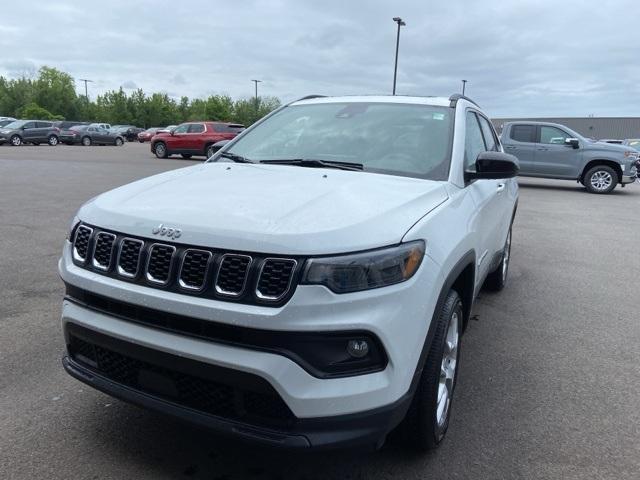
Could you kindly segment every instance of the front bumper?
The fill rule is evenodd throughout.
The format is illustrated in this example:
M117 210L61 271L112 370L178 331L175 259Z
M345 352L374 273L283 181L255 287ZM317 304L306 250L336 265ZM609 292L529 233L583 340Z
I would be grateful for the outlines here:
M635 182L637 178L637 174L632 174L634 175L622 175L620 183L624 185L625 184L629 184Z
M177 357L163 354L74 326L72 336L79 335L101 348L105 346L134 356L136 363L145 365L151 362L161 372L159 365L169 365L173 375L161 378L160 382L173 382L174 392L168 393L160 383L142 389L137 379L115 381L96 369L86 357L74 355L74 348L70 346L68 355L63 356L62 362L65 369L71 376L97 389L122 400L196 424L233 437L269 445L293 448L338 448L361 446L379 446L386 436L405 416L410 404L411 396L407 394L393 404L382 408L356 414L323 418L303 419L288 417L276 424L272 421L266 424L255 421L255 413L234 418L224 417L210 411L204 411L184 402L185 382L178 372L182 370L190 373L208 366ZM252 383L250 378L234 379L234 372L219 369L217 375L229 381L247 385ZM217 391L205 399L215 398L215 402L224 406L229 399ZM235 403L241 402L241 409L245 409L244 396L237 388L232 395ZM202 385L195 392L202 404ZM116 371L116 375L123 371L119 364L109 372ZM255 385L254 399L260 390ZM261 407L263 411L269 412L274 409ZM146 375L158 375L150 372L145 369ZM263 398L260 405L268 403ZM140 370L138 377L143 376Z

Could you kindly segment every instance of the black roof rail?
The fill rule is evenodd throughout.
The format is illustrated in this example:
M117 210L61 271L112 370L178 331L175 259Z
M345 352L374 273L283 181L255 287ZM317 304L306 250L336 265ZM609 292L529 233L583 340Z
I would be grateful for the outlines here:
M468 97L458 93L454 94L453 94L449 97L450 103L450 107L454 109L458 100L462 99L466 100L480 108L480 106L473 100Z

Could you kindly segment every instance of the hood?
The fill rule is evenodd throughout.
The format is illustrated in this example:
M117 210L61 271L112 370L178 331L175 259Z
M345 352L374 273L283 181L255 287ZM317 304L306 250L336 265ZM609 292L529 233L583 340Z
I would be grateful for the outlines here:
M159 225L181 229L180 243L233 250L280 254L326 254L356 251L399 243L405 234L418 220L447 199L445 183L411 178L362 172L275 165L258 165L227 163L206 163L201 165L168 172L132 183L95 197L81 208L78 217L87 223L128 234L155 239L152 230Z
M586 150L608 152L614 155L621 155L624 159L624 153L630 151L634 151L634 149L628 146L603 142L587 142L584 147Z

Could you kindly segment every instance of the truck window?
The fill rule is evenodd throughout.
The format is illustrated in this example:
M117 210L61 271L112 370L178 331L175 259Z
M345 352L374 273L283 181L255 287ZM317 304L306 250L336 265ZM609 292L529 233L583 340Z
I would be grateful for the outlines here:
M536 127L533 125L514 125L511 127L510 136L511 139L519 142L534 143L535 141L535 133Z
M540 143L545 144L559 144L563 145L565 143L565 139L569 137L565 132L555 127L547 126L541 126L540 139Z

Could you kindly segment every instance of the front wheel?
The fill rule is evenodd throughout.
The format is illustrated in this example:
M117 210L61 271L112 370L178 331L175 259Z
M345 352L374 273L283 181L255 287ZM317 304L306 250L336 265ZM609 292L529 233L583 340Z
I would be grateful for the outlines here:
M411 406L401 427L405 439L410 447L425 451L437 447L443 439L448 427L460 353L460 338L463 322L463 312L461 299L455 290L450 290L436 319L435 332L431 346Z
M57 146L59 142L58 136L52 135L48 137L48 144L51 146Z
M165 144L161 142L155 145L154 150L155 154L157 158L167 158L168 156L168 152Z
M10 138L10 142L12 146L20 146L22 143L22 138L18 135L14 135Z
M90 137L86 136L82 138L81 142L83 146L90 146L92 143L92 141Z
M618 176L614 169L605 165L600 165L592 168L585 174L583 183L589 193L604 194L610 193L616 186L618 182Z
M115 145L118 146L122 146L124 142L123 141L122 139L118 137L118 138L115 139Z
M510 226L503 249L502 256L500 263L496 269L488 275L483 286L488 290L495 291L500 291L505 287L506 283L510 258L512 230Z

